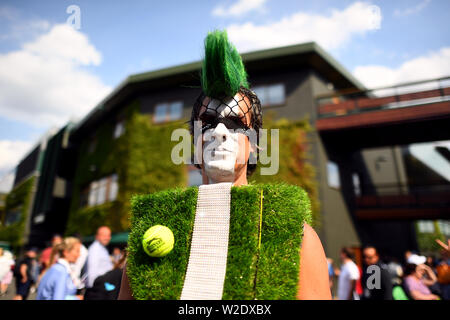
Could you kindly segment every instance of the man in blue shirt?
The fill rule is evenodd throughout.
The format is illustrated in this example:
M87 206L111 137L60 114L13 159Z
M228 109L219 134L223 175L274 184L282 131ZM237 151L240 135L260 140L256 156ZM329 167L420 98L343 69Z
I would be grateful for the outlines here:
M87 265L87 283L86 287L90 289L93 285L96 278L100 276L113 269L113 264L110 257L109 253L106 247L109 243L111 239L111 232L110 227L102 226L97 229L96 240L90 245L88 250Z

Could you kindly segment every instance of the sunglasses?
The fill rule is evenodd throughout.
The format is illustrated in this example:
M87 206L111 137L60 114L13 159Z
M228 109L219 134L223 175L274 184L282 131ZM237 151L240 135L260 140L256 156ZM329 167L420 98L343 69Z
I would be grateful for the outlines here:
M216 128L219 123L223 123L227 129L231 130L235 130L239 129L245 132L250 129L242 120L246 118L242 117L235 116L221 117L216 117L208 114L204 114L199 117L202 122L202 134L204 134L207 130Z

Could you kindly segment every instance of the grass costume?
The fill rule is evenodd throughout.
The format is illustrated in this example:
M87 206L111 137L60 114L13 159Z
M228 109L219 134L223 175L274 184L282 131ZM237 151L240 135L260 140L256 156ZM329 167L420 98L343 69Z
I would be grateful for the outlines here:
M230 188L229 219L229 232L226 257L226 270L222 285L222 299L295 299L298 290L300 257L299 253L302 242L304 223L311 223L311 210L308 195L303 189L297 186L281 183L235 186ZM127 274L134 299L180 299L182 293L190 257L193 231L199 206L199 187L194 187L172 189L145 195L138 195L132 198L131 229L128 246ZM251 111L251 121L238 117L223 117L219 113L213 118L203 119L203 129L208 130L222 123L229 129L238 128L259 130L262 126L260 102L258 98L249 88L247 77L241 58L234 47L228 40L225 32L216 31L208 34L205 43L205 56L202 69L201 80L203 91L193 108L192 120L198 119L200 109L214 108L214 102L242 104L241 98L245 97L250 104L243 114ZM142 246L142 236L148 228L158 224L166 226L172 230L175 240L174 250L162 258L153 258L147 255ZM210 270L204 270L205 275Z

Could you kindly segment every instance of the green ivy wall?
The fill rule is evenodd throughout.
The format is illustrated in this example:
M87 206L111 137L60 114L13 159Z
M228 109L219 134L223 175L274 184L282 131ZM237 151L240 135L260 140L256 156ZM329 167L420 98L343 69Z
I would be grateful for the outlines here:
M0 226L0 240L9 242L12 249L15 251L24 245L24 241L23 237L25 230L26 223L31 203L33 187L35 182L36 177L32 176L21 183L8 194L5 201L5 212L16 209L21 206L20 218L13 224L6 226Z
M267 144L270 156L272 151L270 133L270 129L279 129L279 170L277 175L260 175L260 169L261 165L259 163L256 170L249 180L250 183L269 183L284 182L300 186L307 192L310 198L313 218L312 224L316 228L320 228L320 205L318 199L318 190L316 178L316 173L309 150L308 134L311 130L308 119L297 121L290 121L286 119L281 119L274 121L274 113L269 113L264 116L264 123L263 127L269 131ZM267 167L271 165L263 165Z
M187 174L186 167L173 164L170 158L172 148L177 142L171 142L171 134L173 130L183 126L183 122L174 122L164 125L152 125L148 115L139 113L139 104L135 101L124 110L126 129L124 134L117 139L113 137L115 122L106 122L95 131L96 146L93 151L89 152L90 139L85 141L80 148L73 186L72 200L66 234L71 234L77 232L84 236L94 234L97 228L102 225L107 225L111 227L113 233L129 229L129 222L130 200L132 195L150 193L172 187L187 185ZM80 207L81 191L94 181L114 173L118 175L119 190L116 201L92 207Z

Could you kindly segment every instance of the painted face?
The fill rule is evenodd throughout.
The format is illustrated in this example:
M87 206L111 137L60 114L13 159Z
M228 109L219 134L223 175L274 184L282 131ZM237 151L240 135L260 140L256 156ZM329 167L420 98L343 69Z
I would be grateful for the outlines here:
M199 117L202 121L203 147L202 151L204 170L211 183L228 182L233 182L235 175L246 169L250 146L247 138L244 133L249 127L246 125L250 123L249 101L239 93L233 98L222 102L215 99L205 98L203 105L199 113Z

